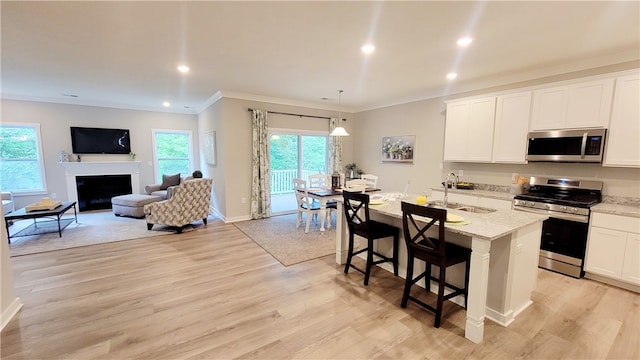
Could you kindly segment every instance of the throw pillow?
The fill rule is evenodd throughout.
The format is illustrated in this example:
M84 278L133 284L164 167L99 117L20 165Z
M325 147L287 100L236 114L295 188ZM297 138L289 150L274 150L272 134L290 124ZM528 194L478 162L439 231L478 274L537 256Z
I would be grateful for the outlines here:
M163 173L163 178L162 183L160 189L165 191L168 187L180 185L180 173L176 173L178 174L170 175L164 175Z

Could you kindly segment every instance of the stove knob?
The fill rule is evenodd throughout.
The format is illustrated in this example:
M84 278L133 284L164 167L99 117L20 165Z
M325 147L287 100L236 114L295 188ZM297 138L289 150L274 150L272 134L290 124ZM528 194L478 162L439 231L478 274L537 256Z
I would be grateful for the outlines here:
M548 204L545 204L544 207L546 210L550 210L551 208L552 207Z
M567 211L567 207L565 206L563 206L559 209L562 211L566 212Z
M528 203L527 201L527 205L532 206L536 205L535 204L534 202L529 201Z
M573 213L577 213L578 212L578 208L574 208L576 207L572 208L571 209L572 214Z

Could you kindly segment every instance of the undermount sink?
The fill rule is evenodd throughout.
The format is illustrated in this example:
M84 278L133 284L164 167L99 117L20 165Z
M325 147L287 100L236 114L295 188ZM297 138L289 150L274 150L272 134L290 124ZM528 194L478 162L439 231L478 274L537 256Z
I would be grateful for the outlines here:
M482 214L495 212L497 210L493 209L480 207L470 206L462 206L464 207L455 208L455 210L465 211L467 212L478 213Z
M475 213L482 214L491 213L496 211L495 209L473 206L450 202L447 204L446 208L449 209L462 211ZM436 206L443 206L443 201L433 201L428 203L429 205Z

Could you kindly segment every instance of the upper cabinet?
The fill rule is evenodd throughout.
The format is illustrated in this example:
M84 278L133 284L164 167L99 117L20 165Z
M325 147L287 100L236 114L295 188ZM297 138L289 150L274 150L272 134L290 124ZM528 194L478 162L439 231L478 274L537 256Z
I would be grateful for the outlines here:
M533 107L531 121L531 130L535 131L542 130L572 129L579 128L604 128L608 127L613 95L614 79L599 80L538 90L533 92Z
M497 96L497 101L494 130L494 137L492 161L499 163L518 163L525 164L527 137L531 107L531 91L524 92Z
M496 96L485 98L473 99L449 103L447 105L445 137L444 156L444 161L490 162L492 154Z
M616 79L615 96L606 143L605 155L603 165L607 166L640 167L640 75L638 73L628 76L620 77Z

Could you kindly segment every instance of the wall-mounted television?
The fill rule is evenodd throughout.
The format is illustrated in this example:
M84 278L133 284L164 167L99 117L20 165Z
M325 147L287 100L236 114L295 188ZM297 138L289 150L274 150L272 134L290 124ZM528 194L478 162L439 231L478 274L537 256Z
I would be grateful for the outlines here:
M99 128L70 127L72 144L72 150L74 154L127 154L131 153L129 130L125 129Z

